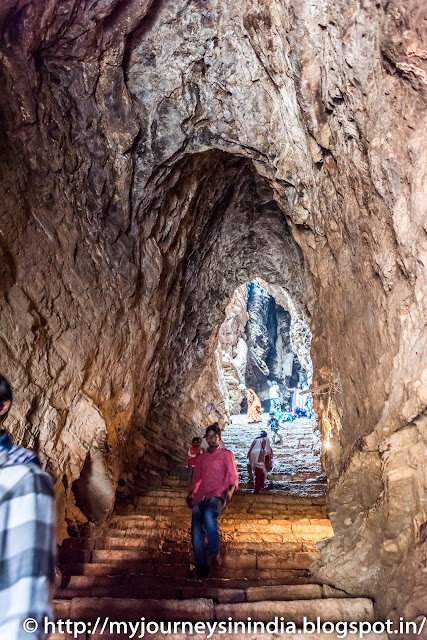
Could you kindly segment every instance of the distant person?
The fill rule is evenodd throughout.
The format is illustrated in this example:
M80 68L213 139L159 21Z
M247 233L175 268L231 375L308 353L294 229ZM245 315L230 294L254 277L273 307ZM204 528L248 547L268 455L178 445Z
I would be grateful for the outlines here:
M238 476L233 453L227 449L219 446L221 439L221 431L217 423L207 428L206 433L208 448L204 454L198 457L196 462L191 490L186 499L192 511L192 520L191 535L196 571L199 577L204 578L208 576L210 569L219 566L220 540L218 517L230 500L235 490L238 486Z
M254 493L258 494L264 485L267 472L271 470L271 466L273 455L273 451L266 431L262 430L260 434L252 443L248 453L248 457L255 476L255 482Z
M272 435L273 444L282 444L282 437L280 433L280 426L279 421L274 411L270 411L268 424L269 424Z
M290 392L292 392L292 412L295 417L300 417L306 415L305 405L306 403L306 396L302 395L302 387L301 383L298 383L297 388L288 388L285 384L285 388Z
M46 636L42 631L45 617L52 620L51 601L56 561L54 492L51 478L41 467L37 455L33 452L13 444L9 434L5 429L0 429L0 533L1 537L0 552L0 638L6 640L40 640ZM0 423L4 422L12 403L12 391L9 381L0 374ZM28 617L34 619L39 629L33 633L24 631L23 624Z
M270 412L273 411L281 412L281 402L282 396L277 382L273 382L269 390L270 406Z
M251 389L245 389L246 393L247 401L247 409L248 423L256 423L262 421L262 412L261 403L256 393Z
M198 437L194 437L192 440L192 446L188 450L187 466L188 464L187 482L188 486L191 486L194 469L198 456L202 454L203 452L201 448L201 439Z

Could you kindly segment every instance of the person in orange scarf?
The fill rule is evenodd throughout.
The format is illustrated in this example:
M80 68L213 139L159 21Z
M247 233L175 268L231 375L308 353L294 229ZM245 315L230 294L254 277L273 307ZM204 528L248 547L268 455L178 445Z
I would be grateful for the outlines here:
M247 401L248 408L247 409L248 423L256 423L262 421L262 412L261 403L258 397L255 392L251 389L245 389L246 393Z

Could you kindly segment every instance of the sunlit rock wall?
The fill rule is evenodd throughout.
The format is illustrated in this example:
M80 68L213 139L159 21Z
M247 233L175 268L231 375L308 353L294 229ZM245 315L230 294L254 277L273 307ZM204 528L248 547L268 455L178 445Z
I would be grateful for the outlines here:
M375 591L379 611L409 611L413 617L425 574L414 570L422 561L426 514L423 450L426 437L419 425L427 400L426 345L426 91L427 79L425 3L421 0L352 3L342 0L290 0L183 1L109 0L92 3L27 0L8 0L0 5L1 115L1 366L16 388L15 408L8 425L18 440L39 446L44 463L55 476L61 520L80 518L72 489L84 470L90 488L102 479L103 513L112 505L116 483L125 462L138 461L138 470L164 472L180 458L190 430L198 419L190 393L214 352L225 307L236 286L258 276L287 289L298 312L311 327L314 385L329 384L330 392L317 398L322 429L331 441L323 459L331 481L330 503L337 536L324 553L333 582L339 565L354 591ZM387 562L377 553L367 571L352 572L359 542L366 534L366 544L387 549ZM402 544L398 524L386 528L378 504L393 523L404 523L409 508L413 536ZM403 473L402 496L413 486L413 501L396 501L398 473ZM94 491L81 507L88 515L97 505ZM354 490L354 518L345 499L347 485ZM355 487L370 497L358 499Z
M245 383L245 374L247 354L247 346L245 338L245 330L248 318L247 304L248 292L248 287L246 283L237 288L225 310L226 316L219 330L217 352L222 364L226 386L224 393L225 404L229 415L240 413L240 405L245 395L241 388Z
M262 401L268 398L268 380L272 366L275 353L277 334L277 319L275 311L275 300L255 282L251 282L249 286L248 299L248 322L246 326L246 337L248 349L246 368L246 379L247 385L255 390Z
M307 376L300 363L297 355L293 353L290 337L290 331L292 320L290 313L280 305L276 301L255 279L249 284L248 301L248 319L245 332L247 352L245 377L246 385L254 389L267 410L269 406L269 388L274 379L279 385L284 400L289 400L289 394L284 385L291 387L306 381ZM287 294L276 284L275 288L281 299ZM309 346L307 356L309 357Z

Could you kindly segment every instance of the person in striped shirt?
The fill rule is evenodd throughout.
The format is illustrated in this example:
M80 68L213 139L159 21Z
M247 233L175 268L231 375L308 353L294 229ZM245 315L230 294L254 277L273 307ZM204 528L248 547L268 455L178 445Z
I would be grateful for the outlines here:
M52 619L51 601L56 561L55 518L54 492L51 477L42 469L36 453L13 444L8 432L2 428L12 403L12 391L9 381L0 374L0 637L9 640L41 640L47 636L44 632L45 618ZM31 619L27 630L23 623Z

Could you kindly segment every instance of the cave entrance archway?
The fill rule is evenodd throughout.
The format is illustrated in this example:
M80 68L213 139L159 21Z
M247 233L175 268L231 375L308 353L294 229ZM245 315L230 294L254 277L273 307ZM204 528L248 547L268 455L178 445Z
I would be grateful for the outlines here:
M260 399L263 411L268 412L270 408L270 387L277 382L281 393L283 410L292 411L292 397L287 388L295 388L299 384L306 389L312 380L312 364L310 354L311 332L303 318L298 315L290 297L281 285L271 285L261 278L257 278L237 288L226 308L226 317L219 330L218 347L222 359L228 393L225 402L228 413L236 414L246 409L245 400L241 401L240 385L254 389Z
M283 287L269 284L258 278L236 288L226 308L226 316L219 331L215 358L218 363L218 385L222 393L226 414L223 440L235 455L242 488L253 488L251 471L247 463L247 453L251 443L260 433L261 428L266 430L274 450L274 467L267 480L267 489L305 496L325 494L325 478L320 461L320 435L316 428L316 416L312 409L311 394L303 399L307 401L303 412L296 412L292 402L293 395L286 388L308 388L312 377L312 365L309 351L311 334L307 325L297 313L291 299ZM247 403L244 388L251 388L257 393L262 406L262 415L259 423L249 423L247 415ZM273 406L270 400L270 390L274 383L278 384L281 393L280 406L275 405L275 417L280 425L279 433L274 433L269 422L269 411Z
M179 464L185 464L186 446L194 435L200 436L208 424L218 421L223 428L227 418L227 408L224 403L224 378L217 373L221 365L216 349L226 307L237 287L256 279L272 292L292 301L296 315L304 320L304 341L310 333L308 313L305 296L305 269L302 253L291 231L285 209L269 179L261 174L258 164L237 154L212 149L201 153L183 155L154 182L156 186L152 201L144 204L145 216L149 213L157 249L167 267L157 275L157 280L150 285L148 273L142 288L149 291L160 283L162 304L158 313L158 339L153 356L153 381L154 393L143 434L150 442L139 470L144 474L153 473L161 476L173 472ZM308 373L311 378L311 363L307 363ZM304 357L308 359L309 343Z

